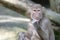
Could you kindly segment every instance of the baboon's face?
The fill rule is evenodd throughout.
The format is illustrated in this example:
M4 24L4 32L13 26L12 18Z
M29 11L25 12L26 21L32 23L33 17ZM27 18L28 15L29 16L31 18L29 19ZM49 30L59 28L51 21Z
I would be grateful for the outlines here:
M36 8L32 8L31 11L32 17L37 20L39 20L42 15L42 9L37 7Z

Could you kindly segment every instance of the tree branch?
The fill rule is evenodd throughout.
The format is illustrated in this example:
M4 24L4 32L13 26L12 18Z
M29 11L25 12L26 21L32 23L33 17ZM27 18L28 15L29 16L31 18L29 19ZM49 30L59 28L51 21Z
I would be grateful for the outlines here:
M28 8L27 4L22 2L23 1L13 0L0 0L0 3L4 5L3 6L11 9L15 11L20 13L21 14L25 14L26 10L27 12L27 6Z

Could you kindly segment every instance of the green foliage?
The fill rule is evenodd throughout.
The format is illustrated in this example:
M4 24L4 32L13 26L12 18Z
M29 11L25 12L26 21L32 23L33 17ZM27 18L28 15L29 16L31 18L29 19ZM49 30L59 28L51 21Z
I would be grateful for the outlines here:
M60 40L60 31L58 30L59 31L54 30L55 36L55 38L56 40Z

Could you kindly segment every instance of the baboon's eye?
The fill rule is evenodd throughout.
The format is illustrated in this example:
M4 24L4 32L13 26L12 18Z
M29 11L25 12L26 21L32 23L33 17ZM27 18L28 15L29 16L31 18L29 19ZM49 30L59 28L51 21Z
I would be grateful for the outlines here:
M38 11L40 11L39 9Z
M35 11L37 10L32 10Z

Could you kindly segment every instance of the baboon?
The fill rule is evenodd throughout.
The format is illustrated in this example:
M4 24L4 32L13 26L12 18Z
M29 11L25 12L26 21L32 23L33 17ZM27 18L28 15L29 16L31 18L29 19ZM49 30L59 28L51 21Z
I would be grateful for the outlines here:
M50 21L45 15L44 10L43 12L43 7L39 4L35 4L33 5L29 8L28 9L27 14L30 14L28 15L31 19L31 20L28 24L27 32L23 34L25 35L24 38L22 37L24 40L26 36L26 40L55 40L54 32L52 28L51 22Z

